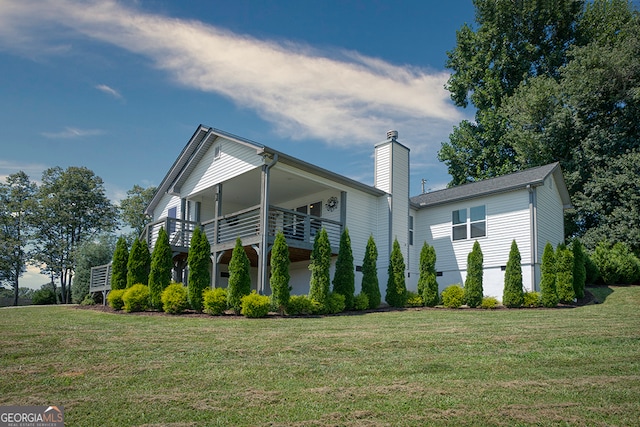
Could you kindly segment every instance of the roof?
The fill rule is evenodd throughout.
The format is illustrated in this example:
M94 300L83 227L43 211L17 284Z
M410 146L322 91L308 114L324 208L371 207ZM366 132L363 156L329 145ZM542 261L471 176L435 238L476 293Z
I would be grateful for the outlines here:
M529 186L534 187L543 185L548 176L553 175L565 209L571 208L571 200L558 162L514 173L445 189L422 194L411 198L410 202L418 209L465 200L473 198L512 191L525 189Z
M297 168L366 192L378 196L386 194L384 191L314 165L248 139L240 137L218 129L205 126L200 124L185 146L180 154L161 182L145 211L150 214L160 201L163 195L167 193L179 193L181 185L216 139L220 137L254 148L257 155L269 154L278 156L279 161L293 166Z

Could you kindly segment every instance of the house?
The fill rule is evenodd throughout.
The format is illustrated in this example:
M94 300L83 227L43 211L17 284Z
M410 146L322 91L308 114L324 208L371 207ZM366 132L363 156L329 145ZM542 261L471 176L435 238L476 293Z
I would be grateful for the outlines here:
M332 172L255 142L201 124L196 130L164 178L146 211L153 219L142 237L152 249L161 226L168 231L174 256L175 280L184 282L187 256L191 234L196 227L202 227L211 245L212 287L226 287L229 275L228 266L236 238L240 238L251 263L252 285L259 293L269 294L269 265L270 250L277 232L282 230L289 246L292 294L308 294L310 274L308 267L315 234L323 227L328 233L333 255L337 256L341 231L349 228L356 272L360 270L368 237L374 236L378 251L378 274L382 294L386 285L389 254L394 240L398 240L405 260L408 290L416 290L419 273L419 255L424 241L436 247L439 288L464 281L467 256L474 241L479 240L484 253L484 287L486 295L501 297L504 271L512 240L516 239L521 252L525 289L537 289L542 250L547 241L557 244L564 239L563 210L570 206L570 199L558 163L510 175L410 197L409 190L409 149L398 141L396 131L388 131L386 139L374 146L374 184L368 185ZM96 270L95 290L108 288L108 271ZM360 290L362 274L356 273L356 293Z

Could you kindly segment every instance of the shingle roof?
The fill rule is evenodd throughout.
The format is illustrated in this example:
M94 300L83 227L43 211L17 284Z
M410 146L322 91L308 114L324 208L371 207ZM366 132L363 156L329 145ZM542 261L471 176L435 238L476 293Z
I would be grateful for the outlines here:
M501 193L526 188L528 185L533 186L538 186L543 185L546 178L551 174L555 175L559 193L566 208L569 208L571 204L568 192L563 179L559 163L558 162L510 174L445 189L422 194L411 198L410 202L419 208L423 208L497 193Z

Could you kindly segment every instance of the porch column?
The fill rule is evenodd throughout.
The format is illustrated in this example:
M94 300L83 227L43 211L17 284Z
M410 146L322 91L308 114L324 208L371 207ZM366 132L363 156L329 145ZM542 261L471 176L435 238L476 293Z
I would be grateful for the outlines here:
M340 199L340 215L341 229L341 233L345 231L344 230L346 226L347 204L347 192L345 191L341 191Z
M257 288L259 294L264 295L264 293L268 279L268 272L267 265L269 248L268 247L268 232L269 210L269 180L270 170L278 161L278 154L275 154L269 164L266 163L270 156L266 154L263 156L265 163L262 167L261 178L260 228L261 240L258 257L258 281Z

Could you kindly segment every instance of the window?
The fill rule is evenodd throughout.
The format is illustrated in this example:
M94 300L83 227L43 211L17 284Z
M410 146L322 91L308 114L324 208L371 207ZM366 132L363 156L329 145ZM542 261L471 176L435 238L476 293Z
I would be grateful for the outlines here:
M452 241L463 240L469 238L473 239L486 236L486 207L483 205L479 206L473 207L469 209L461 209L452 212Z
M409 216L409 233L408 237L409 241L409 245L413 245L414 235L414 218L413 216Z

